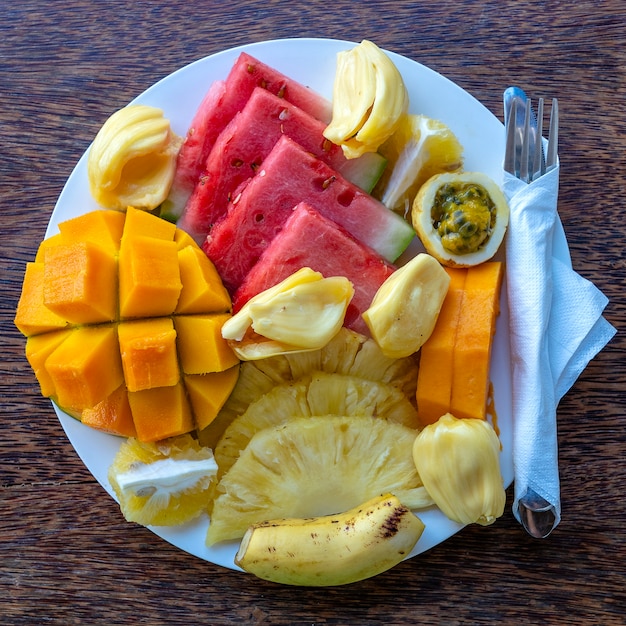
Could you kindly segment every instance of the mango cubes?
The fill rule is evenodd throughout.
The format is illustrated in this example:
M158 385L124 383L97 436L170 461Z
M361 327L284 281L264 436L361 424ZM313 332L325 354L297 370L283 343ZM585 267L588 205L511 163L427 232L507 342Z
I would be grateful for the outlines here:
M231 317L231 300L210 260L187 234L150 213L129 207L126 212L101 209L61 223L57 234L43 241L33 262L27 265L14 323L27 338L26 355L40 385L42 394L90 427L145 441L156 441L206 427L215 417L237 382L239 360L221 335L221 325Z

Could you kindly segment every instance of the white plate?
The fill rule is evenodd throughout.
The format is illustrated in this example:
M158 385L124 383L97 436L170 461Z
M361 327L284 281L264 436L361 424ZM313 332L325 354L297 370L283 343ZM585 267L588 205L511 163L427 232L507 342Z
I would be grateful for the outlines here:
M134 102L161 107L176 133L184 135L196 109L212 82L225 77L240 52L245 51L331 99L337 52L354 46L351 42L323 39L284 39L234 48L197 61L173 73L144 92ZM396 54L389 53L404 77L410 96L410 111L440 120L449 126L464 147L465 169L481 171L501 182L504 139L503 125L481 103L452 82L424 66ZM494 343L491 373L502 448L501 465L505 485L509 486L513 479L512 446L512 413L510 360L508 334L508 313L504 287L503 302ZM70 441L88 469L109 494L113 496L107 477L107 471L120 444L121 439L88 428L54 407ZM238 546L235 542L207 548L204 542L208 522L207 518L176 528L155 527L152 531L175 546L202 559L228 568L237 569L232 560ZM57 202L49 224L47 236L57 232L58 223L82 213L99 208L89 194L85 153L70 176ZM435 509L419 513L427 528L410 556L418 554L449 538L463 527L453 523Z

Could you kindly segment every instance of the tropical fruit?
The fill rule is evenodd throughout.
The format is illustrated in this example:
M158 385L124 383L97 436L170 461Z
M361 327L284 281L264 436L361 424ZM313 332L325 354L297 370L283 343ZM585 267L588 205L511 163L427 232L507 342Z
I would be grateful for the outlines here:
M244 570L264 580L299 586L333 586L353 583L386 571L406 558L422 535L425 527L421 520L417 517L392 494L381 494L354 508L338 514L311 518L268 520L251 526L245 533L234 561Z
M488 411L490 377L491 352L497 317L500 309L500 294L503 275L503 266L501 262L489 262L468 268L445 268L451 279L442 308L432 333L421 349L416 395L419 419L423 425L435 423L441 416L449 412L459 418L470 418L485 419Z
M176 173L168 198L161 207L161 215L171 221L175 221L181 217L188 199L201 178L204 165L213 146L219 135L236 114L243 109L248 99L256 87L261 87L298 107L326 124L331 118L331 103L317 93L248 54L244 52L238 57L225 80L214 81L195 113L177 158ZM182 222L181 227L189 227L192 231L191 224Z
M498 185L488 176L481 172L441 173L432 177L423 184L414 200L411 212L411 220L418 236L427 251L444 265L451 267L470 267L489 261L496 253L504 240L509 220L509 207L506 197Z
M401 425L369 416L321 416L294 419L282 425L261 430L254 435L235 463L217 485L207 537L208 544L242 537L250 525L269 519L314 517L345 511L381 493L392 492L409 508L416 509L431 505L432 501L423 487L413 461L412 450L417 431Z
M281 229L296 205L305 202L325 217L335 222L362 243L375 251L389 262L393 262L407 247L415 234L411 226L372 197L347 181L325 163L312 155L286 136L282 136L265 160L262 167L233 200L226 215L214 227L202 247L215 264L225 284L231 293L238 287L274 237Z
M282 424L296 417L305 417L331 415L357 416L362 415L373 416L415 429L419 427L416 409L403 392L390 384L335 373L316 372L294 381L277 385L249 405L246 411L229 425L215 448L215 456L220 476L229 470L255 433L265 428Z
M330 165L347 179L370 192L385 167L385 159L376 153L369 153L356 160L346 160L340 147L323 138L324 124L301 109L261 87L256 87L242 110L238 112L219 135L203 166L201 177L186 205L185 214L179 225L184 228L200 242L204 239L212 227L226 212L229 201L234 198L238 188L250 178L261 167L265 158L282 135L288 136L309 152Z
M409 114L402 117L398 127L388 140L381 146L380 151L387 159L389 165L381 177L374 190L374 194L389 208L403 215L409 214L414 199L421 186L431 177L439 173L459 171L463 164L463 148L450 128L441 122L422 115Z
M238 378L233 390L213 422L199 432L199 439L202 444L214 448L225 430L233 420L244 413L251 404L279 385L299 380L315 372L335 373L390 385L403 393L413 403L415 399L417 372L417 361L412 357L397 359L386 357L372 339L343 327L331 341L321 349L308 352L279 355L256 361L241 362Z
M282 228L269 244L233 295L233 309L236 313L250 298L275 285L303 267L308 267L321 273L323 277L344 276L352 283L354 294L348 306L344 321L346 326L363 334L370 334L361 314L369 307L377 291L389 276L394 273L395 267L346 232L333 221L325 217L305 203L300 203L293 210Z
M201 447L191 435L186 434L155 443L145 443L132 438L122 443L108 472L108 477L116 495L123 514L128 521L144 525L179 525L194 519L206 511L209 488L216 472L216 466L210 449Z
M45 396L90 427L145 441L156 441L206 427L214 419L237 381L239 361L220 333L221 326L230 316L231 301L213 265L191 238L170 223L144 211L129 207L125 213L106 210L90 212L59 225L60 232L42 243L35 260L27 266L15 318L16 325L27 338L26 354Z

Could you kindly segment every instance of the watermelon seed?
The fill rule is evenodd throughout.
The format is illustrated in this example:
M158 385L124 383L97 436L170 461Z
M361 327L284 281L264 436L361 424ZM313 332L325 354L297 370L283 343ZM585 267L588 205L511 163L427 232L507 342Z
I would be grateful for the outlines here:
M327 189L336 179L336 177L334 175L330 177L323 181L322 186L323 189Z

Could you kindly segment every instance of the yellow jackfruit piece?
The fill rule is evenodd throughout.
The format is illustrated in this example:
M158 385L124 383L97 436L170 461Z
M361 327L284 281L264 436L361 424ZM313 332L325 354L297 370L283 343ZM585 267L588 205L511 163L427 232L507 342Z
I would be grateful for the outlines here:
M236 315L226 321L222 328L222 336L229 341L236 354L243 360L254 360L280 354L320 349L328 343L342 327L348 305L354 294L354 287L348 279L340 276L324 278L320 273L306 267L295 272L285 280L250 299Z
M500 442L492 426L485 420L473 418L457 418L448 412L436 422L425 427L417 436L413 446L413 456L416 467L425 488L436 504L449 519L464 524L477 523L481 525L490 525L503 514L506 498L499 462Z
M331 121L324 131L324 136L334 143L341 146L347 159L356 158L367 152L375 152L394 132L408 107L408 94L401 74L389 56L373 43L364 39L360 44L350 50L339 52L337 56L337 67L333 90L333 112Z
M166 199L174 177L177 155L183 140L171 131L170 124L160 109L145 105L130 105L117 111L107 119L96 136L89 152L87 165L90 190L95 200L104 207L112 209L125 209L127 205L149 209L155 208Z

